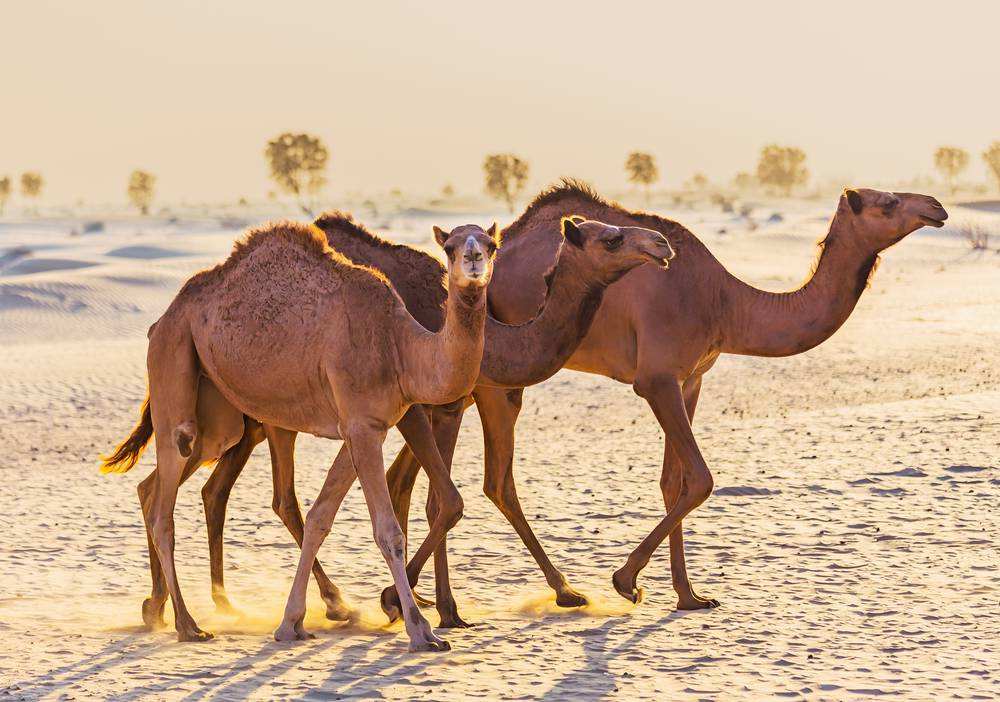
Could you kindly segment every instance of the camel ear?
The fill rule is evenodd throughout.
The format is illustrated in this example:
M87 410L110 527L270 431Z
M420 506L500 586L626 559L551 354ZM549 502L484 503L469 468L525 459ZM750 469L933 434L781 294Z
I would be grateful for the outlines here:
M573 245L579 248L583 248L584 244L584 236L577 223L572 217L563 217L561 221L561 228L564 238Z
M433 226L433 230L435 239L438 244L443 247L447 241L450 236L450 233L445 231L437 226Z
M574 223L578 225L584 223L582 222L586 221L584 217L577 215L573 215L569 217Z
M856 190L850 189L845 189L845 195L850 206L854 214L860 214L863 209L863 201L861 195Z
M493 239L495 243L499 244L500 236L498 230L498 226L495 221L491 226L486 233Z

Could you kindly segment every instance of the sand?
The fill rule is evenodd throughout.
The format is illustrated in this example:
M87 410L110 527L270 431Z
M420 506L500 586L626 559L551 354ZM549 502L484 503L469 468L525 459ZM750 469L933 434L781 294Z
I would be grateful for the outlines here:
M554 562L594 603L581 610L559 610L525 548L482 492L482 436L474 409L466 416L454 472L466 502L466 516L449 537L453 581L462 613L476 628L445 633L455 649L447 654L410 654L401 625L385 626L376 599L389 574L373 542L361 494L355 487L320 555L329 572L360 610L357 624L326 624L314 587L308 624L318 639L289 645L272 641L297 560L297 548L270 508L269 463L261 447L232 494L225 542L229 591L243 616L216 615L209 596L207 551L199 490L209 472L203 470L181 489L177 512L177 564L192 614L217 638L206 644L178 644L172 631L142 631L139 604L148 591L146 544L134 486L151 470L151 453L127 476L100 476L96 458L129 432L144 391L145 331L187 276L225 256L235 231L215 221L109 221L103 232L70 237L81 219L0 223L0 699L490 699L941 698L986 699L1000 696L1000 550L995 546L1000 518L1000 254L970 252L950 228L918 233L890 251L854 315L833 340L789 360L724 357L706 377L695 432L716 478L716 493L685 523L689 570L698 591L723 602L716 611L675 612L666 546L639 577L647 598L635 607L612 592L609 576L663 515L658 486L663 436L647 408L628 386L567 371L526 393L515 469L526 514ZM707 211L676 212L736 274L762 287L787 290L802 281L831 208L813 203L785 203L782 220L749 232L741 221ZM297 455L299 499L309 505L339 444L303 436ZM431 222L448 225L448 218L413 212L390 223L392 237L429 246ZM968 210L952 217L997 223L996 213ZM433 593L430 566L417 589ZM401 444L393 431L386 455Z

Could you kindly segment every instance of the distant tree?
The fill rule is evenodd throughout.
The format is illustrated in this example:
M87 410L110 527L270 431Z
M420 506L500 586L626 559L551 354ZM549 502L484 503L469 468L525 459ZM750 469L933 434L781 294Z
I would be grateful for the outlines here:
M265 152L270 171L270 176L282 190L294 196L299 206L307 215L312 216L311 206L327 181L324 173L330 153L319 137L303 134L284 133L268 142Z
M455 189L450 183L446 183L442 188L441 193L444 198L448 198L452 197L455 193Z
M491 197L506 203L510 211L514 212L514 200L523 189L526 183L529 171L528 163L510 153L486 155L483 165L485 180L485 190Z
M967 167L969 159L968 152L958 147L942 146L935 151L934 158L935 166L943 175L952 193L956 191L956 179L959 173Z
M982 157L986 163L988 168L997 182L998 188L1000 188L1000 141L995 141L983 152Z
M696 172L686 183L687 187L692 190L704 190L708 185L708 178L702 172Z
M761 152L757 168L757 179L761 184L778 189L785 196L790 195L792 190L795 186L803 185L808 179L808 171L805 166L806 156L803 150L796 147L787 147L774 144L764 146Z
M44 180L40 173L36 172L26 172L21 175L20 183L22 195L29 198L38 198L44 185Z
M756 183L755 177L751 174L744 171L739 172L732 178L732 186L739 190L747 190L753 187Z
M127 188L127 193L130 203L138 208L143 216L147 215L149 210L149 206L153 199L156 177L149 173L141 170L134 170L130 176Z
M9 176L0 179L0 215L2 215L5 209L6 203L10 196L12 188L11 180Z
M636 151L629 154L625 163L625 169L628 175L628 180L632 183L643 186L645 190L645 198L648 205L651 185L659 179L660 175L654 158L650 153Z

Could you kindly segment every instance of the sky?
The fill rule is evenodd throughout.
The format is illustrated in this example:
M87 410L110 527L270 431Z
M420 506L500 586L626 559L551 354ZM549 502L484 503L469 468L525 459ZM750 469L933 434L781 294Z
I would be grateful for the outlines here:
M933 174L932 150L943 143L968 149L972 157L968 179L987 178L979 153L1000 135L1000 63L996 51L1000 3L974 2L637 2L478 2L446 0L391 2L141 0L72 2L4 0L0 5L0 177L32 169L44 173L47 202L124 201L128 174L138 167L156 174L158 199L198 202L264 197L271 189L263 156L266 140L286 130L319 135L330 148L330 193L437 192L447 182L464 192L481 192L483 156L509 150L530 162L532 189L569 174L608 189L625 187L624 158L633 149L654 154L666 185L678 185L698 171L725 183L739 170L753 170L760 147L772 141L804 148L815 177L855 185Z

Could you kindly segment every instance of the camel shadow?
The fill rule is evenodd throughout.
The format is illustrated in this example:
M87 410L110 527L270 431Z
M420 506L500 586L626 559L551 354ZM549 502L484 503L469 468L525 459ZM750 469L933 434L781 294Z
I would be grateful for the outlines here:
M619 691L617 674L613 673L609 664L621 655L631 652L640 642L669 623L694 613L685 611L672 611L656 621L642 627L618 645L608 650L607 644L609 635L626 615L614 617L600 625L575 634L585 640L582 647L587 661L581 668L568 671L541 696L540 700L580 699L581 676L587 676L587 699L600 700L615 696Z
M108 643L100 650L81 659L50 670L44 674L27 680L12 683L7 687L28 698L49 694L59 688L83 682L93 675L143 659L156 652L170 646L174 642L149 642L150 633L141 627L128 635ZM147 644L127 651L130 645L141 642Z

